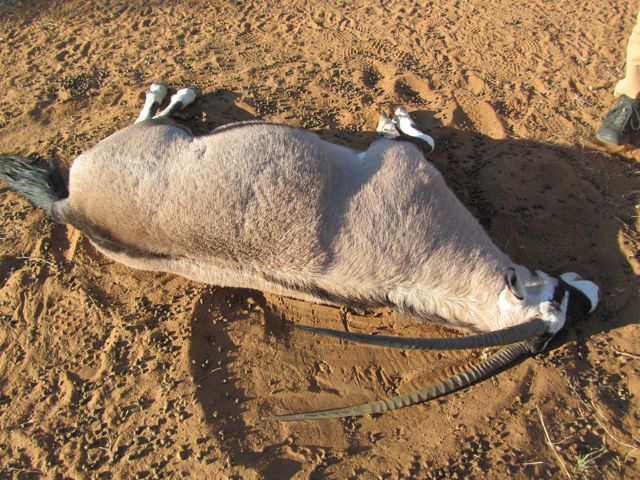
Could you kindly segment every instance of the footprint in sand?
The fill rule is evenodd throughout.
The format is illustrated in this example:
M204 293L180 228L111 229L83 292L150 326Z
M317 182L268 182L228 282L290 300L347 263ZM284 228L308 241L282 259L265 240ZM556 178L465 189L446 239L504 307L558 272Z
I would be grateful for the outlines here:
M469 90L476 95L480 95L484 93L486 89L486 83L479 77L473 74L469 74L467 78L467 82Z
M470 121L474 129L487 136L494 139L504 139L508 134L501 116L496 110L493 105L486 101L478 101L475 97L470 99L463 91L457 99L460 103L454 102L456 106L455 110L461 110L463 115L458 111L458 122L456 122L458 126L464 126L465 122L460 120L464 119Z
M481 132L494 139L502 139L506 138L506 131L503 122L498 113L490 103L483 101L478 104L478 114L476 118L478 127Z
M406 105L422 105L436 101L437 97L429 80L412 74L406 74L398 76L387 76L380 82L388 96L397 98Z

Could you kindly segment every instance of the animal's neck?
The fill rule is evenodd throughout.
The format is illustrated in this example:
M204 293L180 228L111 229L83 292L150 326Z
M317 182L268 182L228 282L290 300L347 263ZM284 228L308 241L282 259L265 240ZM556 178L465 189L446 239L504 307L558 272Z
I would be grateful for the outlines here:
M504 274L512 264L508 257L491 245L488 249L470 251L459 266L447 264L426 266L429 276L423 287L424 303L421 310L419 304L414 307L415 313L426 318L433 317L448 324L461 326L478 331L495 330L500 321L499 296L504 286ZM458 258L446 256L444 258Z

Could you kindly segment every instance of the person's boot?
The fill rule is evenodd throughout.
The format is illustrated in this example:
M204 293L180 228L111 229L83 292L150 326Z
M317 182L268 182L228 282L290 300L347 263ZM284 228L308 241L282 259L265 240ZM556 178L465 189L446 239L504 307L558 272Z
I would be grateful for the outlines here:
M611 110L605 116L602 123L597 132L597 138L602 142L615 145L620 145L625 143L629 143L631 131L640 129L640 100L631 98L623 94Z

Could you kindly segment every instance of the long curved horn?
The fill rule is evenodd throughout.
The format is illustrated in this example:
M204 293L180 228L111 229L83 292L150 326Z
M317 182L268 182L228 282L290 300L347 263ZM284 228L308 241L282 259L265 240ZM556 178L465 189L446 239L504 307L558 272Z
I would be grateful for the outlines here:
M517 342L503 348L488 358L476 364L472 364L463 370L447 378L436 381L421 389L394 397L357 406L294 414L264 417L264 420L278 420L285 421L336 418L352 416L361 416L378 413L409 406L441 396L466 387L486 378L499 369L511 363L523 355L535 351L534 340Z
M408 338L347 332L322 328L293 324L291 327L319 334L336 337L346 340L373 345L396 348L420 350L447 350L481 348L506 345L540 336L546 332L548 325L543 319L535 318L527 322L497 331L454 338Z

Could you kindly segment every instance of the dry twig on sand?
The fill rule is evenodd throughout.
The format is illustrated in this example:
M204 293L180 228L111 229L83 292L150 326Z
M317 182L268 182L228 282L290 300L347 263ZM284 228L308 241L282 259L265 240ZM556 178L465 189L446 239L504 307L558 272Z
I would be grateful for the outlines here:
M640 355L620 350L618 350L614 348L612 348L612 350L622 356L628 357L636 359L640 359Z
M558 452L558 448L552 441L543 419L543 417L539 407L536 404L536 409L546 438L546 442L556 457L558 461L565 473L568 479L571 480L572 478L562 458Z

